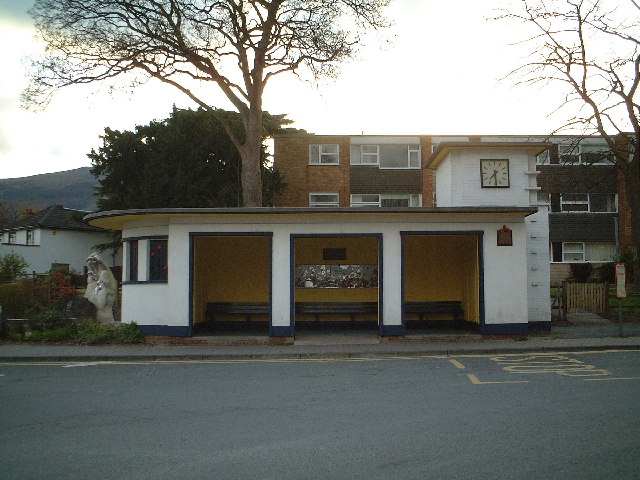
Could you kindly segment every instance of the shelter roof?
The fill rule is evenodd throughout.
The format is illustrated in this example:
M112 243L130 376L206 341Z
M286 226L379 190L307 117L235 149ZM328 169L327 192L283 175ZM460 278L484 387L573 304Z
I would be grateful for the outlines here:
M304 207L263 207L241 208L166 208L119 210L98 212L87 215L83 220L88 224L97 227L115 230L123 230L127 223L140 220L160 220L168 222L173 219L189 217L207 217L213 222L225 218L224 222L233 221L233 217L245 223L248 218L263 223L270 221L276 223L285 221L290 222L329 221L333 219L343 221L345 217L356 220L389 222L405 220L409 217L426 221L435 217L442 221L442 216L458 217L463 216L480 216L497 215L523 218L538 211L537 207L493 206L474 206L472 207L334 207L330 208Z

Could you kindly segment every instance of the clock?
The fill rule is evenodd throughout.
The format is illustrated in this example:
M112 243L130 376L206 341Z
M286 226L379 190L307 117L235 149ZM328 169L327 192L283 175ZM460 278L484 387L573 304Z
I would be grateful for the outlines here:
M481 186L484 188L509 188L509 159L481 159L480 162Z

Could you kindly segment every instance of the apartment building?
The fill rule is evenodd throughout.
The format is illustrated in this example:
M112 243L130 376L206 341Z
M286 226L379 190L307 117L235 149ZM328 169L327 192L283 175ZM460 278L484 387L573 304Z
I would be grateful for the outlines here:
M616 167L610 162L606 143L600 137L556 136L469 136L457 135L435 136L350 136L295 135L276 137L274 144L274 165L284 176L287 186L276 200L276 207L426 207L443 205L436 199L433 169L425 168L430 158L440 145L455 142L494 143L550 142L552 147L537 157L536 171L529 174L537 177L535 205L546 205L549 209L549 253L551 261L551 283L557 283L570 276L570 263L590 262L595 266L614 259L616 254L616 217L620 218L621 244L630 245L628 209L623 195L618 195L621 184Z

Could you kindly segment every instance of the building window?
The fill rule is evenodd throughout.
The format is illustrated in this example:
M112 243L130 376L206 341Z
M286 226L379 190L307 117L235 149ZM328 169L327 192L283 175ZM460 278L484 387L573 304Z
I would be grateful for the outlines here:
M558 145L558 150L559 164L608 165L612 164L610 150L606 144L581 144Z
M616 255L616 245L612 242L553 242L551 246L552 260L554 262L576 263L577 262L591 262L598 263L615 261Z
M350 163L353 165L377 165L382 169L416 169L420 168L420 144L388 144L386 145L352 145Z
M30 229L26 230L26 244L29 245L35 245L35 243L34 230Z
M580 242L562 242L562 262L585 262L585 244Z
M168 241L165 239L153 239L149 241L149 282L167 282L168 278L168 256L167 251Z
M418 194L382 194L381 197L381 207L422 207L422 195Z
M617 194L589 194L589 211L596 213L613 213L617 212Z
M320 193L309 193L309 207L339 207L339 193L335 192L324 192Z
M562 194L561 197L561 211L566 212L588 212L589 206L588 194Z
M136 240L128 242L128 266L129 270L128 281L138 281L138 242L139 241Z
M542 193L538 192L537 195L537 203L540 205L546 205L550 206L551 205L551 201L550 194L548 193Z
M380 148L380 169L396 169L419 168L419 145L382 145Z
M361 145L361 157L360 164L365 165L379 165L379 145Z
M380 207L380 195L376 194L356 194L351 196L350 203L351 207Z
M356 195L351 195L351 207L357 207L422 207L422 194L358 194Z
M420 145L411 145L411 143L408 147L408 157L409 163L408 168L420 168Z
M8 234L8 238L7 243L10 244L15 244L16 242L16 232L9 232Z
M579 212L602 213L613 213L617 212L617 194L563 194L561 197L560 206L562 212Z
M536 164L539 165L546 165L550 163L550 154L548 149L539 154L536 158Z
M326 164L331 165L339 164L339 148L337 144L313 144L309 146L309 164L316 165Z

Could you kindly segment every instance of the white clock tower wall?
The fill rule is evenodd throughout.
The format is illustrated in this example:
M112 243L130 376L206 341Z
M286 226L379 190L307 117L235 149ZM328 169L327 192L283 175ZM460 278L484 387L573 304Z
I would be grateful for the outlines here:
M451 206L530 206L531 175L528 174L531 154L513 149L478 148L465 148L452 151L440 164L436 172L436 189L437 205L442 207ZM509 160L509 188L482 188L480 180L480 159Z
M529 322L550 325L550 282L548 218L548 206L538 204L537 191L536 157L530 146L522 145L522 148L486 145L477 147L463 146L449 150L438 164L435 172L436 184L436 206L441 207L463 207L486 206L511 207L537 207L539 212L525 218L525 238L514 236L514 246L501 248L514 248L526 250L526 263L521 266L526 272L521 272L526 278L526 298L518 299L525 302ZM483 187L481 177L481 159L509 160L509 187ZM486 253L485 261L494 262L496 258ZM492 304L493 300L488 290L487 303ZM492 307L487 305L489 314ZM518 244L524 240L525 246ZM511 225L515 232L516 225Z

